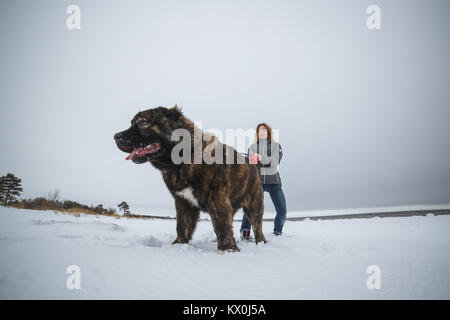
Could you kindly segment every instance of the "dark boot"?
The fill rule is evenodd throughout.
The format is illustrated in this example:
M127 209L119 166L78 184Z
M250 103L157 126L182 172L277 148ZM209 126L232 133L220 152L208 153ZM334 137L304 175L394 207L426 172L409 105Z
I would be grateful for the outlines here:
M251 241L252 237L251 239L250 230L248 229L243 229L241 232L241 240L250 241Z

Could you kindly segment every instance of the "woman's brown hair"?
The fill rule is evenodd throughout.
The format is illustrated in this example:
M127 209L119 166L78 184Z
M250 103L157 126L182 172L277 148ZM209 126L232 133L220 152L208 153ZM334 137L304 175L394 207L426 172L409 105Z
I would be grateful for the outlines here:
M259 129L262 125L263 126L266 128L268 134L267 135L267 140L272 142L274 141L272 135L272 130L270 126L266 123L261 123L257 125L256 130L255 136L254 143L257 143L259 140L259 133L258 135Z

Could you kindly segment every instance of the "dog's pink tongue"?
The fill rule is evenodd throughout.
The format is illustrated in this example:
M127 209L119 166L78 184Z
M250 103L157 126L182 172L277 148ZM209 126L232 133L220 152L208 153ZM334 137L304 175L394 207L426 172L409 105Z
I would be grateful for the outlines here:
M125 160L131 160L143 149L135 149L129 154L131 155L127 156Z

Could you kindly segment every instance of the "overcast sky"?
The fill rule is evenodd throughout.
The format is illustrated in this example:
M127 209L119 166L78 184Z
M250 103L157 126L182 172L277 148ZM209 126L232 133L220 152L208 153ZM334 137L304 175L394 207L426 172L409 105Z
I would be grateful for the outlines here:
M137 165L125 160L126 154L117 149L113 140L113 133L126 129L136 112L152 107L180 105L188 119L202 121L204 129L249 129L264 121L279 131L279 139L284 151L280 171L289 211L422 204L450 203L450 36L449 0L419 1L278 1L181 1L107 1L24 1L2 0L0 4L0 176L10 172L23 179L24 197L42 196L56 189L60 190L62 198L114 207L124 199L132 208L174 209L173 201L162 180L160 173L149 164ZM70 30L66 28L67 6L77 4L81 10L81 30ZM368 30L366 8L373 3L381 8L381 30Z

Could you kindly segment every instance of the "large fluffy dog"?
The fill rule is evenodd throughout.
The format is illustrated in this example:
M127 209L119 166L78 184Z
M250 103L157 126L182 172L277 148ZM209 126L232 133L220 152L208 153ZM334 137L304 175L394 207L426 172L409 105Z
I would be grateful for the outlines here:
M119 149L129 154L128 159L138 164L149 162L156 168L160 170L165 183L175 200L177 223L177 238L173 243L188 243L191 239L200 215L200 211L209 212L214 230L217 236L218 249L222 251L239 251L233 236L232 225L233 216L238 209L242 208L253 227L256 243L265 240L262 230L263 202L263 190L256 167L232 147L222 144L214 135L208 134L205 138L198 140L198 127L183 115L180 109L176 105L171 108L160 107L140 112L131 120L131 128L113 135ZM173 150L180 141L173 140L173 134L176 129L185 129L191 138L190 149L189 161L180 163L173 160ZM213 163L202 158L193 159L199 147L203 150L214 145L213 156L216 150L223 150L223 162L217 161ZM234 159L231 165L225 158L230 156Z

